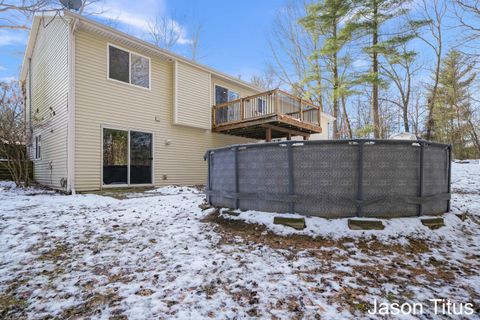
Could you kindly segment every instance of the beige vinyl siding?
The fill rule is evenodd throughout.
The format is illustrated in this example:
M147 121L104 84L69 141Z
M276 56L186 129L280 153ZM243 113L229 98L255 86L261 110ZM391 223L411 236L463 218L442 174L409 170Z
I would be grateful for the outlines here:
M329 118L325 116L321 115L321 123L322 133L311 135L311 139L314 140L320 140L329 139L329 122L334 120L329 120Z
M211 98L210 94L211 86L211 81L210 74L193 66L180 62L175 62L174 68L175 72L174 77L175 99L174 123L176 124L205 129L211 129Z
M154 145L154 185L181 184L194 184L205 183L207 168L203 158L206 149L237 143L244 143L250 140L219 134L215 134L208 130L173 124L173 81L174 63L154 56L138 52L151 58L151 91L107 79L107 42L115 44L115 42L80 29L76 36L76 99L75 174L77 191L95 190L101 188L102 162L102 130L102 126L116 127L153 133ZM121 46L134 52L138 51L123 44ZM166 140L170 140L168 146ZM167 179L163 180L165 174Z
M31 69L32 77L32 121L33 133L29 149L34 165L34 178L38 183L58 189L62 189L60 182L61 178L67 179L67 130L68 86L68 25L65 20L46 18L40 24L33 52ZM33 159L35 155L34 143L36 135L41 135L41 159ZM29 104L28 99L26 114L28 123L30 113L28 108ZM28 75L26 85L28 91Z

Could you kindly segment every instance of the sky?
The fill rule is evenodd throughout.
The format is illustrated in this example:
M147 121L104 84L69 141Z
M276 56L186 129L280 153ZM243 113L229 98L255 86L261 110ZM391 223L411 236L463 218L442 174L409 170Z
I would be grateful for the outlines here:
M201 0L105 0L90 7L86 11L98 13L91 17L142 39L149 40L148 30L149 24L157 17L165 17L172 20L178 30L180 36L178 45L173 48L175 52L190 58L190 47L192 32L201 26L200 39L200 44L197 61L226 73L248 80L254 75L261 75L266 68L266 63L272 59L269 43L271 37L275 15L292 0L243 0L239 1ZM18 77L29 31L9 30L0 30L0 80L11 80ZM422 52L422 58L427 65L432 61L426 46L417 40L415 47L417 51ZM445 31L447 46L459 37L458 30L446 26ZM368 66L368 62L358 59L353 65ZM414 0L413 4L420 1Z
M123 0L105 0L101 5L88 9L101 14L95 18L114 27L144 39L148 39L148 28L149 22L154 21L155 17L167 17L174 20L178 26L181 33L179 43L173 50L189 58L191 33L201 25L200 42L197 61L229 74L248 80L252 75L262 73L269 53L268 37L271 30L271 25L277 11L285 4L284 0L255 1L251 0L233 1L225 1L213 0L206 1L184 0L141 0L137 1ZM10 80L18 77L28 36L28 31L8 30L0 30L0 80Z

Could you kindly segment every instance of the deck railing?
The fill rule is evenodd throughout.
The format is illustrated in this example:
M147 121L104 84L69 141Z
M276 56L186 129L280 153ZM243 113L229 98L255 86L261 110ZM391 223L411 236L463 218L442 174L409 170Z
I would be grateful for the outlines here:
M212 107L212 122L214 127L246 121L264 118L270 116L281 115L288 116L303 122L320 126L320 117L321 111L319 107L309 102L281 90L273 90L219 104Z

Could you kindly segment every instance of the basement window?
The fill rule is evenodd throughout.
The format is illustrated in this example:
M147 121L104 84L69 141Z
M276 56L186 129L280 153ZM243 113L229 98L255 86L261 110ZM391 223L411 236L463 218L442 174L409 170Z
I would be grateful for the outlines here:
M34 148L35 146L34 154L34 158L37 159L41 159L41 135L36 135L38 136L35 136Z
M140 55L118 47L108 44L108 77L109 79L131 84L137 86L149 89L150 87L150 59Z

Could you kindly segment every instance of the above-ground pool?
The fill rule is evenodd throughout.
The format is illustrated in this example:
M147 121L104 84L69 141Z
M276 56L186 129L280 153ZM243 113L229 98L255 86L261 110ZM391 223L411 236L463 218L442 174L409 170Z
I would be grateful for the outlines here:
M214 206L271 212L292 213L330 218L351 217L380 217L387 218L426 215L438 215L450 210L450 175L451 149L449 145L422 141L392 140L324 140L322 141L292 141L238 145L208 151L205 157L208 163L207 201Z

